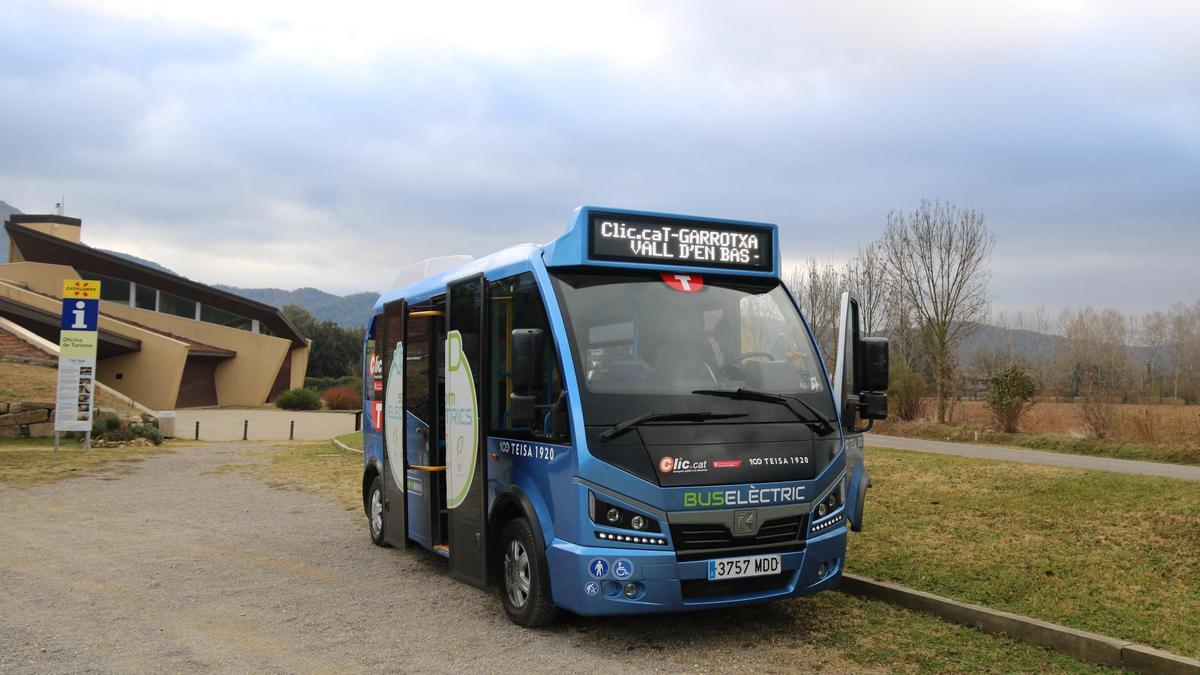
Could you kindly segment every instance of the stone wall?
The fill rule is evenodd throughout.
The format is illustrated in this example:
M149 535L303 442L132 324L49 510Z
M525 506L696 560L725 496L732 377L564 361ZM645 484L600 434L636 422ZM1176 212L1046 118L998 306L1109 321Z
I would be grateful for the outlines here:
M0 406L0 438L17 438L23 435L22 429L27 427L27 434L32 437L48 437L53 435L54 428L53 419L54 404L46 402L26 402L12 403L2 402Z

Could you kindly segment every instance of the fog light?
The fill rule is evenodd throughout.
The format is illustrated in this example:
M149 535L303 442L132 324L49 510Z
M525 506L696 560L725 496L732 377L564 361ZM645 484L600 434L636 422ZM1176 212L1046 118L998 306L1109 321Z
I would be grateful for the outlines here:
M826 563L821 563L818 568L817 572L818 577L825 577L828 571L828 567Z
M633 582L628 582L624 587L623 592L626 597L631 599L635 597L637 594L638 589L637 584Z
M621 516L619 510L615 508L610 508L606 514L606 518L609 523L615 523L619 522Z
M637 530L643 530L646 524L645 520L642 516L638 515L633 515L630 522L632 527Z

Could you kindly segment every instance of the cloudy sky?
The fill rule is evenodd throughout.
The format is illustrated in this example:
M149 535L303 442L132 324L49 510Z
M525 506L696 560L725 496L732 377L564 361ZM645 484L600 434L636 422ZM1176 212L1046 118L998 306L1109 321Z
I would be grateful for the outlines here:
M1090 304L1139 311L1200 299L1200 3L987 2L697 2L512 4L202 1L0 2L0 198L27 212L47 212L65 195L67 214L84 219L85 242L149 257L197 280L245 286L314 287L341 293L386 287L399 267L429 256L462 253L481 255L517 242L551 240L581 202L779 222L785 259L842 260L879 233L889 209L911 210L924 195L978 208L997 237L991 291L999 309Z

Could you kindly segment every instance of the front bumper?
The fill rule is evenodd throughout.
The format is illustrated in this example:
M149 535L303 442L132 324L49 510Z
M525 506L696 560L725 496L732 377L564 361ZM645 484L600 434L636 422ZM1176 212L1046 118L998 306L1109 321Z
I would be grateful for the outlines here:
M809 594L837 585L840 581L846 546L846 528L841 526L807 541L803 550L781 553L782 572L773 578L751 577L734 581L707 582L708 560L678 562L674 551L662 551L582 546L555 538L547 552L553 599L556 605L578 614L592 616L681 611L728 607ZM637 585L635 596L629 599L622 591L630 581ZM743 554L731 552L715 558L736 557ZM817 574L823 564L826 570L823 576Z

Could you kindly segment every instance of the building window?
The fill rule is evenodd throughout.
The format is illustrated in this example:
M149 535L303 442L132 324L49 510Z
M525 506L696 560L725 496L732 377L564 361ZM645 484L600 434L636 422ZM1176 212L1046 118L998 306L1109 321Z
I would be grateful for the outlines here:
M137 283L136 288L135 307L153 311L157 310L156 290L147 286Z
M130 282L99 274L93 272L81 271L81 277L85 279L100 281L101 285L101 299L128 304L130 297Z
M217 308L206 305L201 305L200 318L203 321L220 325L246 330L252 330L252 320L248 318Z
M196 316L196 302L192 300L176 295L169 293L160 291L159 306L158 311L194 320Z

